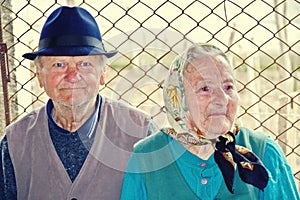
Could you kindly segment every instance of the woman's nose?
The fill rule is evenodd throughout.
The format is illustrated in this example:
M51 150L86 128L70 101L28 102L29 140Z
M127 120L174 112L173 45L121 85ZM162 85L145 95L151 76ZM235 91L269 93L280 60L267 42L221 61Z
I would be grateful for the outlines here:
M217 105L227 105L228 103L228 99L229 97L227 93L226 95L226 92L221 88L218 88L214 89L214 90L211 95L213 96L213 103Z

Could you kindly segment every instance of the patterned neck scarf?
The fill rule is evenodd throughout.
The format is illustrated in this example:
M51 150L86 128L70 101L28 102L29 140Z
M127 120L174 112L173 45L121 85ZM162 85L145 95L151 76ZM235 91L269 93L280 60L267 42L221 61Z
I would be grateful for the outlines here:
M170 125L174 128L166 128L161 130L185 145L202 145L211 144L215 147L214 158L220 169L227 187L230 192L233 193L233 183L235 171L237 166L240 177L243 181L257 187L262 190L266 187L268 180L268 175L266 170L259 158L252 152L244 147L235 144L235 136L239 131L238 127L232 132L229 131L215 139L206 139L197 128L191 126L189 109L186 103L183 86L183 75L184 69L188 63L189 57L193 56L193 51L197 51L198 54L213 56L220 55L227 59L223 52L214 46L205 44L192 46L174 60L169 70L169 74L164 83L163 94L165 107Z

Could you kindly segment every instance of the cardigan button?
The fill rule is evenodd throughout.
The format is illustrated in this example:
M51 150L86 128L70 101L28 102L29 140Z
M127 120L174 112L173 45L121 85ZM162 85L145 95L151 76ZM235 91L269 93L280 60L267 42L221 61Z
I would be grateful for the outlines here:
M204 178L201 180L201 184L205 185L206 183L207 185L208 180Z
M77 200L77 198L73 198L70 200Z

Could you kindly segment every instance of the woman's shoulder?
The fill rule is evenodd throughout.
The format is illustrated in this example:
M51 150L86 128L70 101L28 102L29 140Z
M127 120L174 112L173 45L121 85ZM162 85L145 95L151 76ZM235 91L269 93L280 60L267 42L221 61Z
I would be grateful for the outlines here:
M268 137L265 133L256 130L248 129L250 128L241 127L239 131L236 136L236 144L243 146L251 150L252 151L261 158L263 158L264 153L266 149L266 145Z
M134 152L147 152L159 149L167 145L168 143L168 136L163 131L159 130L159 131L142 139L135 144L134 147Z
M263 132L262 132L258 130L248 129L250 128L245 127L241 127L239 128L240 130L237 136L240 137L246 137L251 139L252 138L258 139L261 140L266 140L268 137L268 135Z

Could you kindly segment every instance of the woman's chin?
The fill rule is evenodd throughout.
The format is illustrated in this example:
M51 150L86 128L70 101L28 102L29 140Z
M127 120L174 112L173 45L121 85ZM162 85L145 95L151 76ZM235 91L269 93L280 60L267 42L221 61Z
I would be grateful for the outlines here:
M215 133L207 133L205 136L206 139L215 139L222 135L221 133L217 133L213 132Z
M223 126L221 127L212 127L208 129L205 135L206 138L209 139L214 139L226 133L230 130L230 127L228 126Z

